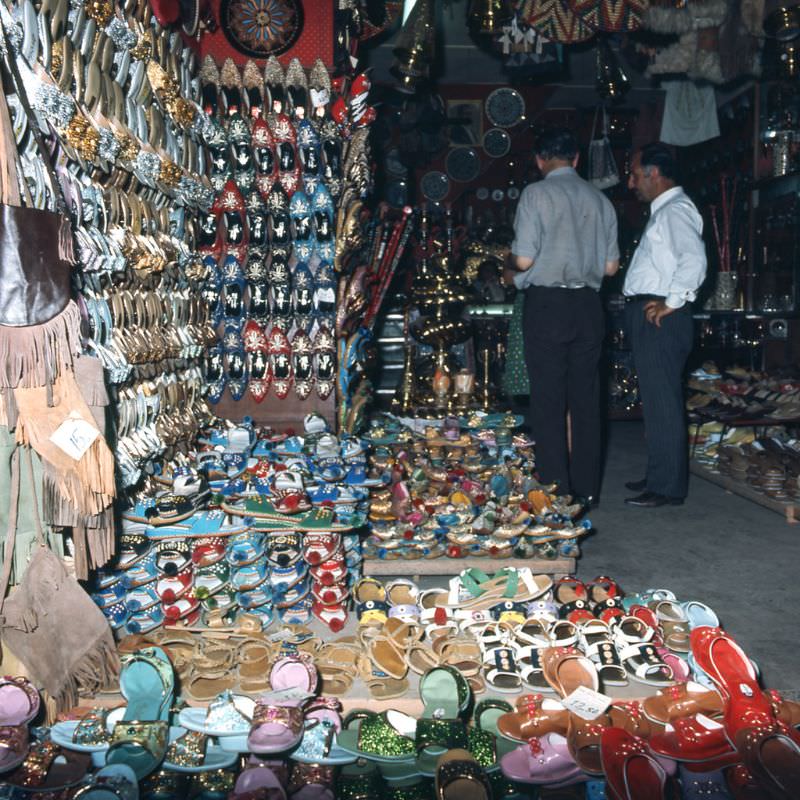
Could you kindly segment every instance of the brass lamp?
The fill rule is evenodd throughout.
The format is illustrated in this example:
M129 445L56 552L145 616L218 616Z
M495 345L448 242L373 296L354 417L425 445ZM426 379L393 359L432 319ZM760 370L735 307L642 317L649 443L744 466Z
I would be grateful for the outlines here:
M432 9L430 0L417 0L409 14L398 37L397 45L393 51L396 60L390 71L400 82L399 89L406 93L413 93L421 82L427 78L434 53L434 28L432 20Z
M629 80L618 61L608 42L604 39L600 38L597 43L596 86L598 93L603 100L616 101L621 100L630 88Z
M489 35L500 34L503 26L509 24L513 18L514 12L508 0L473 0L470 7L469 16L470 27L477 33Z

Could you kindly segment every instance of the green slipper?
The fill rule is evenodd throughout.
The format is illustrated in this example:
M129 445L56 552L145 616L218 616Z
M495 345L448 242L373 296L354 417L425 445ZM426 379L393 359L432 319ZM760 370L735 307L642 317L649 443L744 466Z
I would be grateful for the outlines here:
M362 710L354 710L345 718L342 729L337 736L337 743L342 750L380 762L414 761L418 750L415 742L417 723L416 719L397 711L391 710L379 713Z

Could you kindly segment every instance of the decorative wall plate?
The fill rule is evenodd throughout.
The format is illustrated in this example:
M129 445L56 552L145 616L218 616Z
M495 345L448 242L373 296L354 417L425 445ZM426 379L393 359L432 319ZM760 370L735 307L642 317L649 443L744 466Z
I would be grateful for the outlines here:
M483 150L490 156L494 158L504 156L509 152L511 145L511 138L507 131L501 128L491 128L484 134L483 141Z
M429 200L434 202L438 202L442 200L447 196L450 186L449 180L446 174L440 171L429 171L421 178L420 187L423 195Z
M480 173L480 169L481 165L480 158L476 150L470 147L457 147L450 151L446 159L446 168L448 176L454 181L465 182L469 182L475 179Z
M220 24L229 43L238 51L255 58L262 58L283 53L292 47L298 39L303 27L303 9L301 0L222 0L220 7Z
M492 125L503 128L512 127L520 122L525 113L525 101L517 91L509 87L502 87L493 91L488 97L485 103L485 112Z

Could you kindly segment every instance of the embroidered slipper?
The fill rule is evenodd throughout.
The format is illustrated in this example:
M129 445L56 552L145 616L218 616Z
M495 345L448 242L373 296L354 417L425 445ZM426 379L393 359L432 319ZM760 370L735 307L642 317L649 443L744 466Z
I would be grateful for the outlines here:
M345 627L347 620L347 612L343 605L339 605L327 606L319 602L312 603L312 614L323 623L334 633L338 633Z
M335 384L336 360L335 342L331 333L325 325L321 325L315 337L313 346L315 357L315 372L317 395L323 400L327 399L333 390Z
M118 569L125 570L131 567L148 553L151 542L145 533L141 532L123 532L120 536L120 550L117 561Z
M293 275L293 300L294 318L297 328L301 330L308 330L314 311L314 278L306 263L300 262L295 267Z
M230 537L228 541L228 546L226 556L227 561L233 566L242 566L253 562L261 558L264 554L265 542L263 536L255 532L248 531Z
M294 565L300 560L303 541L299 535L294 533L274 533L267 536L266 543L267 560L272 567L286 568Z
M280 182L289 198L296 191L300 183L300 162L296 150L296 136L295 131L288 116L282 112L270 117L271 128L276 147L276 152L278 164L278 175Z
M175 772L192 774L228 768L232 766L239 758L238 753L231 753L225 751L204 734L196 731L187 731L170 744L164 759L164 768Z
M289 199L286 192L280 183L276 181L270 190L266 201L270 214L270 244L272 256L272 264L278 258L284 261L288 260L292 246L290 217L288 212L289 206ZM270 283L275 283L271 274Z
M252 725L253 714L255 709L255 700L243 694L239 694L228 691L224 691L211 700L207 708L185 708L180 711L179 718L180 725L188 730L200 732L209 736L224 737L247 735Z
M303 328L298 328L292 336L291 345L295 386L295 393L299 399L304 400L311 394L315 380L313 358L313 346L310 338Z
M312 208L309 198L302 190L298 190L292 195L289 207L289 211L294 227L294 254L299 262L308 270L306 265L310 260L314 251L314 232Z
M274 324L268 338L268 352L270 357L272 377L272 386L275 396L282 400L287 397L292 387L293 379L292 350L285 332Z
M51 741L36 743L29 749L25 758L19 767L13 772L4 776L4 783L34 792L59 791L75 785L84 779L91 766L91 756L87 753L81 753L63 749ZM8 739L15 742L14 750L19 754L20 748L15 739Z
M263 199L267 200L277 175L277 161L274 148L275 143L269 126L264 118L260 117L253 122L252 135L252 144L255 157L256 175L256 185Z

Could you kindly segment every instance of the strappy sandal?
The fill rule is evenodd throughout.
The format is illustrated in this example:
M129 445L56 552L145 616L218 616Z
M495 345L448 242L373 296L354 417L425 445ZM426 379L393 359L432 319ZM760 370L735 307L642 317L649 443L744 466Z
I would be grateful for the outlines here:
M13 772L4 776L4 783L31 791L45 792L49 791L56 792L75 785L85 777L91 765L91 756L87 753L81 753L64 749L52 742L46 741L32 746L20 766Z
M266 639L251 636L239 645L236 658L239 689L247 693L259 693L270 690L268 675L269 666L274 656L274 650Z
M342 696L351 688L356 675L360 670L360 663L363 651L360 647L352 643L335 640L328 644L323 644L314 655L315 663L321 682L321 690L325 695Z
M628 685L626 669L622 665L613 642L612 632L607 624L601 620L595 619L583 623L579 629L583 652L595 663L602 685L619 686Z
M517 667L513 649L509 647L494 647L483 652L483 662L484 678L489 686L498 692L509 693L517 692L522 687L522 679Z

